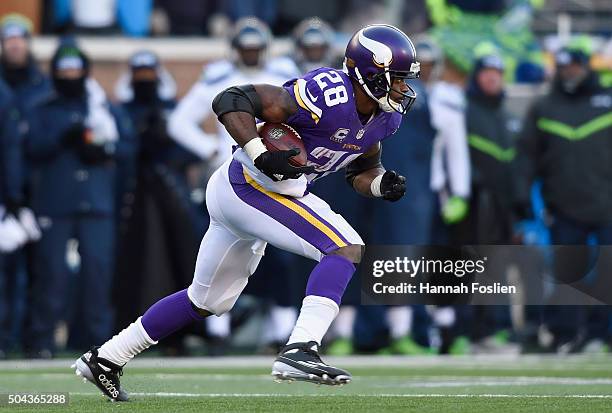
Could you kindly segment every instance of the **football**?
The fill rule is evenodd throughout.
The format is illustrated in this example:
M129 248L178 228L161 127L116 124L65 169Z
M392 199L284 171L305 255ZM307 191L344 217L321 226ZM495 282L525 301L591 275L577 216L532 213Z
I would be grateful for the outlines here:
M274 123L266 122L259 126L258 131L267 149L272 152L293 149L299 149L300 153L290 159L290 163L295 166L305 166L307 161L307 155L305 147L298 133L291 127L283 123Z

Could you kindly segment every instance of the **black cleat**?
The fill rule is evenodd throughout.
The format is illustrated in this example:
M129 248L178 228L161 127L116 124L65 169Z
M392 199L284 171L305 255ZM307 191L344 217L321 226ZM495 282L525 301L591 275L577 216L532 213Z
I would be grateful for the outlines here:
M98 347L93 347L92 349L80 357L71 367L75 369L75 374L83 378L84 383L89 381L101 390L103 394L111 399L111 401L128 401L128 395L120 386L120 381L119 377L123 374L122 366L117 365L110 361L98 356Z
M326 364L321 359L318 353L318 343L311 341L306 343L295 343L285 346L278 356L273 365L272 370L272 375L279 381L283 380L290 381L298 380L327 385L341 385L349 383L352 378L349 372Z

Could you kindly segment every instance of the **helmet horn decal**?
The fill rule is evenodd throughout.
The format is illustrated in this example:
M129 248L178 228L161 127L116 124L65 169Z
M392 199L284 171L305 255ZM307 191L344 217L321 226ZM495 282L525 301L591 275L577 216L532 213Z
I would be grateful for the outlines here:
M385 44L369 38L364 35L364 29L359 31L358 38L359 43L367 49L372 52L373 56L374 63L380 67L384 67L390 65L393 58L392 50Z

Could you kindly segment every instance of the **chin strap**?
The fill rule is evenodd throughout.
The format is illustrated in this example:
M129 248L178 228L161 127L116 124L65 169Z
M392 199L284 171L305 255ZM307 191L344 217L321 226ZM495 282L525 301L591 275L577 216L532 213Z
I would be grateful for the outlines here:
M364 90L369 97L378 102L379 108L385 112L390 112L397 111L402 108L400 103L392 102L388 99L386 95L379 98L375 97L366 84L364 79L357 67L354 68L356 76L357 74L357 79L360 85ZM396 104L397 108L394 107L394 104ZM384 75L388 76L388 73Z

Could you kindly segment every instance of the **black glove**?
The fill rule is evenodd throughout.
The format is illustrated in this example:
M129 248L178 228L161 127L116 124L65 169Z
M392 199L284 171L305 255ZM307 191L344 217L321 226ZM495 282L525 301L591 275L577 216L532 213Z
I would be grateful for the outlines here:
M289 163L290 158L299 154L301 150L297 149L288 150L273 152L267 151L258 156L254 161L254 165L267 176L276 181L291 179L297 179L302 174L308 174L314 172L314 166L306 166L298 167L294 166Z
M406 180L404 176L399 175L394 171L386 171L383 176L380 184L380 188L383 199L393 202L397 201L405 195L406 190L406 186L405 184Z
M62 137L62 143L66 146L76 146L81 144L84 140L85 128L82 123L76 123L65 131Z

